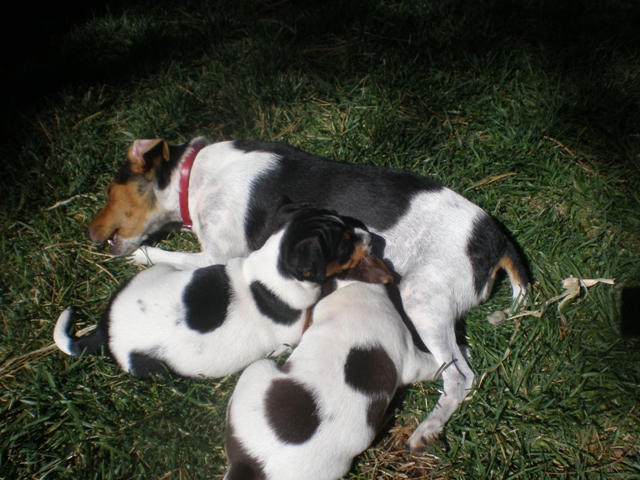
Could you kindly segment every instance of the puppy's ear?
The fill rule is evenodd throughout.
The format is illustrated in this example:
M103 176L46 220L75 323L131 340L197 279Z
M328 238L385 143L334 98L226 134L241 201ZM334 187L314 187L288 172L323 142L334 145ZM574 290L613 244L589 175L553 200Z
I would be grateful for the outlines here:
M134 141L129 151L129 159L144 173L148 172L159 165L162 160L169 160L170 156L168 144L163 139L139 139Z
M367 255L355 266L349 269L344 272L344 278L350 280L354 280L367 283L380 284L393 283L393 276L384 263L378 258L372 255Z
M326 264L320 242L316 236L306 238L298 243L295 247L292 257L292 266L295 270L297 279L307 280L319 283L325 279L326 275Z

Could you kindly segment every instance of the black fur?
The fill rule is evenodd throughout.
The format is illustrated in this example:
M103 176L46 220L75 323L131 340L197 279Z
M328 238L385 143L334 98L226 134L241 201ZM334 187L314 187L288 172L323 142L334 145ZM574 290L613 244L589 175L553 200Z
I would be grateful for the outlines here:
M234 141L235 148L247 152L260 151L273 153L279 157L279 167L255 180L253 184L245 222L245 234L251 249L255 250L261 247L272 232L264 231L264 225L270 223L269 217L274 214L271 206L277 203L280 195L285 195L297 203L310 203L320 207L335 210L341 214L356 217L372 228L380 231L390 228L409 208L413 194L444 189L441 185L434 181L409 172L377 167L341 163L301 151L284 143L249 141Z
M253 281L250 286L250 289L255 303L261 313L268 317L276 323L284 325L291 325L299 319L302 313L301 310L294 309L284 302L272 292L265 285L258 281Z
M491 272L499 262L506 252L509 243L505 237L497 227L495 223L489 215L485 214L476 219L474 223L473 230L466 248L466 252L471 262L473 270L474 284L476 295L479 295L487 284L490 278Z
M338 218L336 212L328 210L320 210L313 208L303 208L296 211L293 215L294 222L285 232L281 241L281 248L278 260L278 270L284 277L293 278L303 281L307 280L319 283L325 280L327 267L325 258L333 258L340 264L347 263L353 254L355 245L349 239L354 233L355 228L367 229L360 221L346 217Z
M112 305L118 296L126 287L132 279L132 277L123 282L118 288L110 299L108 304L103 312L99 321L94 330L87 335L80 337L71 337L70 344L70 350L73 355L79 355L84 352L87 355L95 355L101 352L110 357L108 345L109 339L109 317Z
M136 376L142 378L152 375L166 375L170 373L170 369L162 362L154 358L153 355L141 352L134 351L129 354L131 373Z
M317 403L312 393L305 386L287 378L281 378L272 381L265 398L265 411L268 422L274 432L282 442L293 444L301 444L309 440L315 433L320 424L320 415Z
M186 323L192 329L204 333L210 332L221 326L226 319L228 306L231 301L232 292L229 279L224 265L213 265L208 267L201 268L195 271L190 282L185 289L183 295L183 303L186 308Z
M266 476L263 470L263 467L259 460L248 454L238 438L234 434L232 425L230 422L226 425L228 430L226 437L225 452L230 464L230 468L226 474L225 478L229 480L264 480Z
M175 146L169 145L170 159L167 161L160 162L156 171L157 185L160 190L164 190L169 185L172 174L179 164L179 161L184 154L188 145L187 143Z

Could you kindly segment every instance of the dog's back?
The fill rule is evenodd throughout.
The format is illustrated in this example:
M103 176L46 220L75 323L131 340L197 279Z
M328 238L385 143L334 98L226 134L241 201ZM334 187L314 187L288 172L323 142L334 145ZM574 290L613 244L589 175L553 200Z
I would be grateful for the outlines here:
M414 346L410 335L390 301L383 286L354 282L339 289L320 302L315 308L313 324L304 335L300 344L281 369L272 360L261 360L248 367L240 378L229 406L226 450L230 464L226 480L257 478L279 479L333 479L341 477L349 470L353 458L368 447L374 437L389 403L398 387L403 384L434 378L439 368L432 355L421 352Z

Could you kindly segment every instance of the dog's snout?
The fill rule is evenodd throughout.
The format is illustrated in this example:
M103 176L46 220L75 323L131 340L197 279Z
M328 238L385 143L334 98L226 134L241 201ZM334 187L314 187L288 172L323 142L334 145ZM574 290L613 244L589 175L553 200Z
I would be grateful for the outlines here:
M87 240L92 241L89 227L87 227L84 231L84 235Z

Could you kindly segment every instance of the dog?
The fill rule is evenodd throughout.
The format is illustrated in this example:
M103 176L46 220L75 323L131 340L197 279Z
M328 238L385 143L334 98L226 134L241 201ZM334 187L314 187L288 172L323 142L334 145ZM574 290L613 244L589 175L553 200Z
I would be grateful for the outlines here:
M441 437L446 423L472 388L474 375L457 345L454 326L456 321L489 297L498 269L508 273L515 301L523 298L528 287L528 275L518 252L487 213L460 195L432 180L409 172L379 167L344 164L301 151L285 144L254 141L230 141L211 144L204 138L197 138L186 144L172 146L161 140L136 140L129 149L128 158L107 188L107 203L89 224L86 234L95 245L108 241L113 255L129 255L134 263L165 263L181 270L226 262L232 258L245 256L261 247L271 233L271 224L280 196L285 195L295 202L304 202L331 209L363 221L373 234L373 252L384 260L402 277L399 287L404 308L425 347L444 368L442 372L443 392L434 409L415 431L407 444L413 452L430 446ZM150 247L137 248L151 234L171 222L182 222L197 235L202 251L198 253L170 252Z
M228 406L225 448L229 464L224 480L332 480L341 478L350 470L354 457L369 447L375 436L390 402L399 386L434 379L440 367L432 354L420 351L413 343L412 337L388 296L384 286L354 280L366 266L368 260L363 260L359 265L348 271L345 279L336 280L337 289L318 303L313 312L313 323L303 336L301 341L281 368L271 359L259 360L245 369L236 386Z
M318 301L326 277L354 266L370 252L370 235L362 223L324 209L286 205L279 208L276 231L262 247L245 258L232 259L225 265L214 265L192 270L179 270L171 266L160 264L140 272L114 294L96 329L87 336L76 338L69 335L71 315L68 309L58 319L54 332L54 341L61 350L69 355L96 354L103 346L122 369L139 377L170 372L187 377L220 377L237 372L255 360L273 353L279 355L298 342L302 334L307 309Z

